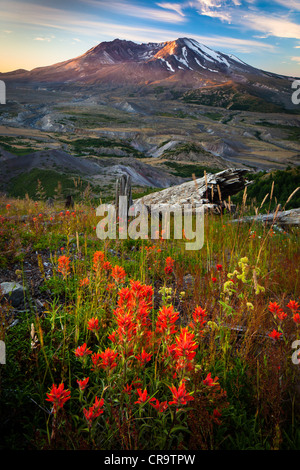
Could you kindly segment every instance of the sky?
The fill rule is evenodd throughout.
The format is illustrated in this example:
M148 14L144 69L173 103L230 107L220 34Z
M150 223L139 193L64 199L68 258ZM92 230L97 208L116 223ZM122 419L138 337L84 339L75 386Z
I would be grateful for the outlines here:
M233 54L248 64L268 71L300 78L300 0L274 0L270 1L250 0L165 0L152 1L139 0L0 0L0 72L6 72L22 68L28 70L38 67L50 65L79 56L102 41L111 41L117 38L129 40L139 43L172 41L180 37L190 37L211 48L221 52Z

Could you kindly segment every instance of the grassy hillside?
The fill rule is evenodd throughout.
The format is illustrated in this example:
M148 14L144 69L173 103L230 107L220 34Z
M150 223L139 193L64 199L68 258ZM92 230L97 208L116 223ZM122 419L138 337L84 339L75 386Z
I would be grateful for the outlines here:
M237 110L255 112L273 113L286 112L284 108L267 100L258 94L254 94L253 88L239 84L229 84L222 86L192 90L185 93L182 98L184 102L208 106L219 107L233 110Z

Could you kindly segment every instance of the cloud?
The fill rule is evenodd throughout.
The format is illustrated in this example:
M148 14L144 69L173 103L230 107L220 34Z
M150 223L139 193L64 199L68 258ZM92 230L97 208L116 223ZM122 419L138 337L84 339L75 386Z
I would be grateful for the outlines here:
M274 0L275 2L275 3L279 4L284 7L288 9L293 10L300 11L300 5L299 0Z
M163 3L156 3L156 5L164 9L170 10L175 12L182 16L185 16L183 12L184 5L182 5L178 3L173 3L165 2Z
M51 40L51 38L47 37L37 37L33 39L36 41L43 41L50 42Z
M203 14L201 15L208 16L213 18L217 18L224 22L225 21L229 23L231 23L231 15L229 12L221 11L208 11L200 13Z
M297 24L291 21L286 17L281 17L273 15L268 16L260 14L251 14L244 14L240 19L240 24L244 25L245 28L254 30L259 31L263 33L268 36L272 36L284 38L291 38L300 39L300 25Z
M22 4L15 0L11 0L9 4L11 11L6 10L2 12L0 6L0 15L4 20L12 22L18 25L27 26L31 29L33 27L42 27L48 36L38 36L40 41L51 38L51 33L58 30L73 34L71 38L88 38L89 43L93 43L97 44L102 41L118 38L122 39L131 40L139 43L144 42L161 42L173 40L182 37L191 37L191 33L187 30L176 28L170 29L147 27L142 23L135 26L131 26L125 23L121 24L107 21L101 21L97 20L97 16L89 14L82 15L82 13L38 5L28 2L22 11ZM192 37L201 43L218 50L222 51L226 48L228 52L237 53L252 53L256 51L262 51L275 52L276 48L272 45L255 39L246 39L227 37L223 35L197 35L193 34ZM21 12L17 17L15 11Z
M295 61L300 63L300 57L299 56L295 56L290 58L292 59L290 60Z
M186 21L182 11L179 13L175 7L167 9L170 11L165 11L164 7L159 9L150 7L142 6L124 1L112 1L105 3L100 2L100 3L96 0L84 0L84 3L88 4L95 7L101 7L102 10L105 9L109 11L114 11L125 15L144 19L176 24L178 23L182 23ZM179 6L177 3L177 7Z

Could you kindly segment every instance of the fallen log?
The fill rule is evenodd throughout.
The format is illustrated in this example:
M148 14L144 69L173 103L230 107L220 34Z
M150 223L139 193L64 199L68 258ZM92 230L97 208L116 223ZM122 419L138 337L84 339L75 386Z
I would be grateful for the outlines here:
M221 205L228 197L234 195L243 189L252 182L247 181L244 176L249 171L245 169L227 169L215 174L207 174L203 177L179 185L173 186L157 192L155 192L133 201L133 206L138 206L142 204L146 206L167 204L170 205L177 205L181 206L189 204L193 205L200 204L206 205L210 208L214 208Z
M241 218L234 219L228 222L230 223L247 222L252 222L254 221L259 222L263 222L269 224L275 224L279 225L286 226L300 225L300 208L295 208L297 209L293 209L285 211L279 211L276 213L262 214L254 216L249 216Z

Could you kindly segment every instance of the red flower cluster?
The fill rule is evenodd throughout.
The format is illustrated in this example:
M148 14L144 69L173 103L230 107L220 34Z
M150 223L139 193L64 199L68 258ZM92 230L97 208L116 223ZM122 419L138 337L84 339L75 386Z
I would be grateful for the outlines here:
M276 303L278 302L270 302L268 308L270 312L274 315L275 319L284 320L288 315L288 314L284 312L282 308ZM287 306L291 311L293 315L293 320L296 324L300 324L300 307L299 303L291 299L287 305Z
M89 381L89 377L86 378L82 380L77 380L77 381L80 391L84 391L87 386L87 385Z
M268 308L271 313L273 313L274 317L279 319L280 320L284 320L287 316L287 315L280 307L277 303L278 302L270 302Z
M99 273L99 272L103 266L104 260L104 253L101 251L96 251L93 256L93 269L96 274Z
M100 327L98 318L94 318L94 317L89 320L88 321L88 327L87 325L88 330L93 331L91 332L97 333Z
M70 260L68 256L63 255L58 258L58 271L63 275L64 279L70 274Z
M175 404L174 405L178 406L185 405L190 401L194 400L194 399L186 390L185 383L184 379L180 384L178 388L176 388L173 384L171 387L169 386L173 396L173 400L168 403L171 405Z
M84 279L80 280L80 283L79 283L81 287L85 287L89 285L90 282L88 277L85 277L87 278L82 278Z
M218 377L215 377L214 380L211 376L211 371L210 374L209 372L207 376L203 381L204 385L206 385L210 387L217 385L218 385Z
M69 400L70 398L70 391L64 389L64 384L62 383L57 387L54 383L49 393L47 393L47 396L46 401L52 402L53 404L53 408L52 410L53 412L55 416L59 408L63 408L65 402Z
M158 313L158 315L156 323L156 331L157 333L161 333L166 337L173 334L177 332L177 330L175 326L175 324L179 317L179 313L174 311L174 307L172 306L168 306L170 307L163 306Z
M196 307L192 315L192 321L189 326L196 331L196 333L200 336L204 335L203 334L203 326L205 325L206 321L207 314L205 309L203 309L199 306L197 307Z
M152 398L149 397L146 387L143 391L140 387L139 389L138 387L137 392L139 396L138 400L133 403L138 404L142 404L148 401L148 400L152 401L156 399Z
M83 345L76 348L75 352L75 356L78 357L85 357L93 353L92 352L89 348L88 350L87 346L85 342Z
M94 353L91 357L93 365L93 370L96 370L100 368L106 369L108 372L117 366L117 364L115 361L118 355L118 353L113 350L109 348L107 348L104 352L98 353Z
M268 336L275 340L278 340L282 335L283 334L279 332L274 329L273 330L272 332L268 334Z
M166 274L171 274L173 271L174 262L176 262L171 258L173 257L167 257L165 261L165 266L164 270Z
M84 415L88 423L89 427L91 426L94 419L95 419L102 414L103 414L103 410L104 400L105 399L101 398L100 401L96 395L94 404L87 410L86 408L83 409Z
M300 311L300 307L299 303L293 300L290 300L288 304L287 303L287 307L291 310L292 310L293 313L296 313L299 309Z
M126 277L126 273L123 267L117 265L112 268L111 273L112 276L116 283L123 283Z
M159 400L155 398L156 399L152 400L156 402L154 404L151 400L150 403L150 405L157 411L161 413L165 411L166 411L167 407L168 407L168 403L167 401L161 402L159 402Z
M151 322L149 315L152 305L153 290L151 286L144 285L137 281L130 280L130 287L125 287L121 289L119 293L118 306L113 313L115 317L117 325L117 329L108 338L120 348L120 354L126 357L134 351L142 353L142 350L149 348L151 336L150 326Z
M139 362L142 367L144 365L151 360L152 356L152 354L150 353L148 353L143 349L141 353L141 354L136 355L135 357Z
M193 340L195 336L194 333L189 332L187 328L182 328L180 333L175 339L175 344L171 346L173 352L176 359L182 359L184 363L191 361L195 357L198 344Z

